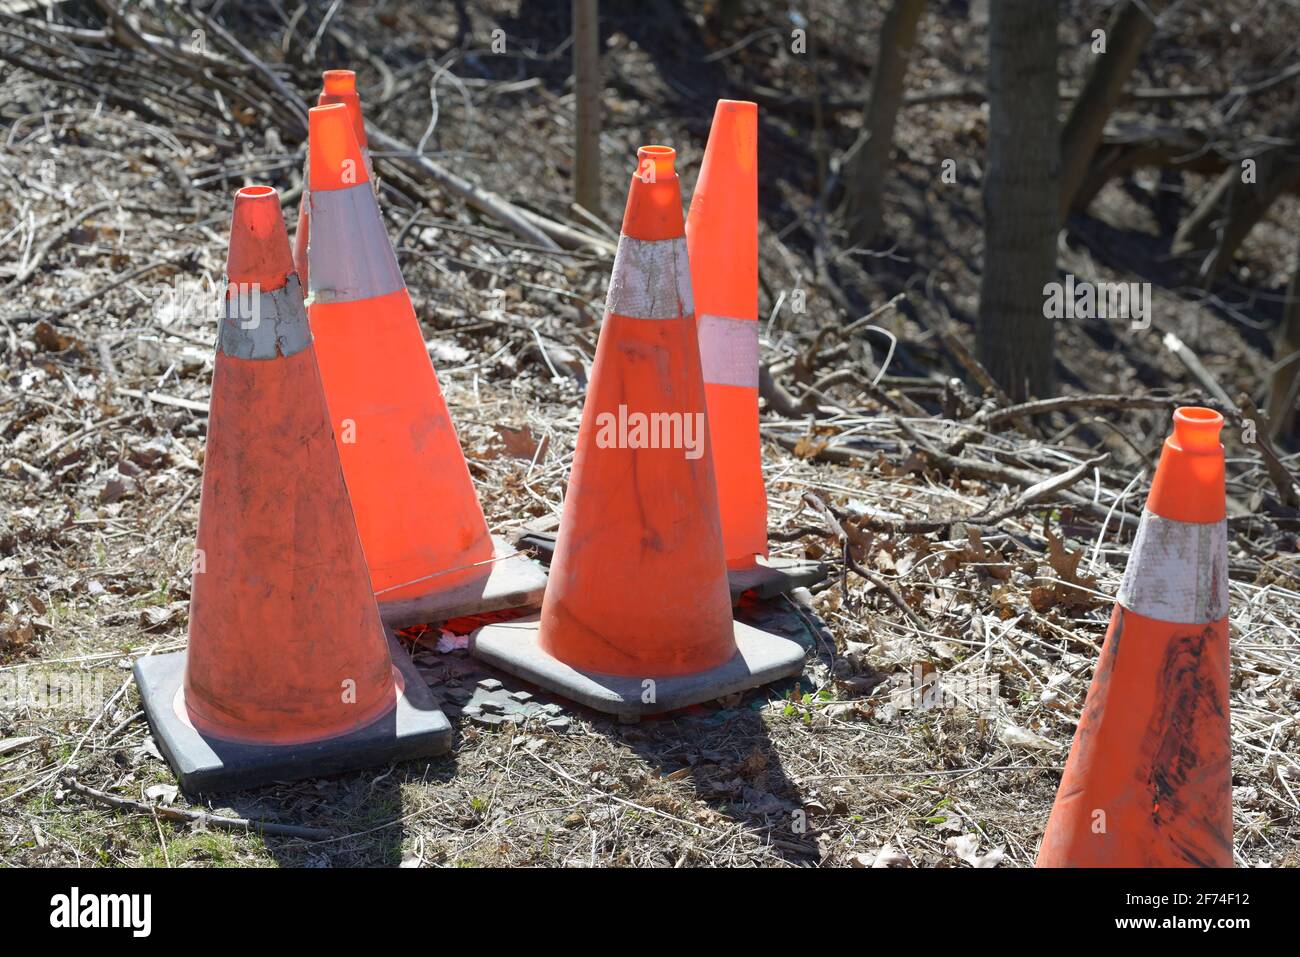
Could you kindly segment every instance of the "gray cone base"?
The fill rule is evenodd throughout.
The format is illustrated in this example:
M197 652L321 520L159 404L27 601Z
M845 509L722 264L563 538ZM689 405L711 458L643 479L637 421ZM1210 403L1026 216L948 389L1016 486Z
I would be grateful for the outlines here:
M236 743L203 735L175 714L174 699L184 680L186 651L137 659L133 669L145 712L156 742L186 794L212 794L256 787L278 781L292 781L447 753L452 743L452 728L402 645L389 633L388 638L393 663L402 673L406 685L393 710L360 729L334 738L301 744L263 745Z
M733 604L745 593L751 592L761 599L771 599L800 587L809 587L828 578L828 569L824 564L816 561L779 557L770 557L751 569L727 569L730 590Z
M733 605L744 593L751 592L761 599L769 599L801 587L809 587L828 578L828 567L821 562L781 557L760 559L760 564L748 569L728 569L729 588ZM541 561L549 565L554 555L557 534L554 530L525 527L512 536L518 547L537 550Z
M734 622L737 654L720 666L692 675L663 677L651 675L633 678L576 670L539 648L539 615L485 626L470 635L469 650L473 656L508 673L594 709L622 716L639 716L670 711L722 697L801 673L806 652L797 642L764 632L740 622ZM654 679L655 701L643 703L644 679Z
M529 557L498 536L492 536L495 555L500 559L484 566L484 576L441 591L437 591L413 598L385 601L379 595L379 608L385 624L395 629L510 608L540 607L547 580L546 571Z

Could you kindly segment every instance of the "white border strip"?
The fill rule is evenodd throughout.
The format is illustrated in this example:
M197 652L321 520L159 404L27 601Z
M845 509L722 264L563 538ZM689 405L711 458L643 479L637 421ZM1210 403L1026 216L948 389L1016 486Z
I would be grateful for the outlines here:
M758 389L759 366L758 321L705 314L700 317L698 331L703 374L703 380L707 383Z
M1220 620L1228 614L1228 557L1226 520L1206 525L1169 520L1144 509L1116 601L1125 608L1148 618L1171 623L1204 624Z
M231 291L228 280L223 316L218 333L218 350L227 356L243 359L264 360L293 355L310 345L312 341L304 308L301 285L295 272L288 276L285 285L269 292L256 289L256 299L250 295L251 290L236 288Z
M640 240L621 235L617 249L606 304L606 313L641 319L673 319L694 314L694 309L687 247L684 237L665 240Z
M385 229L371 184L367 181L344 189L310 192L310 229L308 243L308 273L312 303L342 303L368 299L388 294L405 287L391 243Z

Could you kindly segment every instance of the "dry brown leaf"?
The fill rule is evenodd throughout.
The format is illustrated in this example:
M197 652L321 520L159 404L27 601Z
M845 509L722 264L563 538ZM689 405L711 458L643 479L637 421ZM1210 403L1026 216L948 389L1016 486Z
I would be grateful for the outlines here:
M1049 545L1048 562L1058 579L1047 586L1038 586L1031 593L1031 601L1038 612L1056 606L1073 611L1087 610L1103 603L1103 599L1095 594L1098 588L1096 578L1079 573L1078 567L1084 554L1082 549L1072 552L1066 546L1063 538L1056 536L1045 524L1044 533Z
M41 319L33 329L33 339L38 346L45 351L52 352L61 352L77 344L75 337L67 335L57 329L47 321Z
M549 440L547 436L542 438L540 444L527 427L517 429L501 425L495 425L495 431L504 443L507 455L517 458L532 461L538 456L540 448L543 452Z
M829 443L825 442L816 442L806 436L799 439L796 443L793 452L795 456L801 459L809 460L813 459L826 449Z

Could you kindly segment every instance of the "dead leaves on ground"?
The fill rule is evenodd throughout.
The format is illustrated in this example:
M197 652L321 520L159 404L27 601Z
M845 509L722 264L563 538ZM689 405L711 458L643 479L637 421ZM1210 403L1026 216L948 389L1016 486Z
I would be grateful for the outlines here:
M957 568L963 564L976 566L979 572L999 581L1008 581L1012 574L1011 566L1007 564L1002 553L983 542L979 529L972 526L967 528L967 545L959 551L951 554L951 558Z
M1048 562L1057 577L1046 584L1037 585L1030 591L1030 600L1035 610L1041 613L1057 607L1066 612L1080 612L1089 610L1105 603L1105 599L1098 594L1098 584L1095 577L1084 575L1079 572L1079 565L1084 553L1082 549L1071 552L1066 546L1062 537L1055 536L1045 522L1043 532L1049 544Z
M914 610L942 617L951 603L945 590L931 587L937 580L965 573L966 587L986 593L1003 621L1032 610L1040 615L1055 612L1072 618L1108 604L1096 578L1080 571L1086 547L1069 548L1066 541L1067 512L1045 514L1041 533L1048 546L1045 557L1013 536L992 534L979 526L953 521L951 541L939 541L932 535L883 532L871 527L870 518L843 517L839 522L850 557L857 564L880 575L896 587ZM828 593L822 599L838 609L839 599Z
M34 628L32 620L28 617L2 612L0 616L0 661L5 661L24 653L34 638Z

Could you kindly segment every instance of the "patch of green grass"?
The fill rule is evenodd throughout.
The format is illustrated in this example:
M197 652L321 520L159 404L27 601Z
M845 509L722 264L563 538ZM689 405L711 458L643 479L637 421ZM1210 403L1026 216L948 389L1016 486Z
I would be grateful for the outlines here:
M64 600L56 592L51 592L47 597L46 605L49 619L51 623L70 618L73 607L71 599Z
M171 602L171 585L167 574L160 574L152 590L136 598L132 602L133 607L165 606Z
M806 725L811 725L812 711L815 706L834 700L832 694L827 690L822 690L816 693L807 693L797 694L795 690L790 693L782 711L783 717L801 719Z
M929 814L922 819L924 824L937 825L947 822L948 814L944 813L945 809L952 804L952 798L944 798L937 803Z
M153 844L143 850L134 865L140 867L166 867L169 860L172 867L197 864L216 867L247 866L255 862L250 858L250 851L259 851L264 849L259 838L255 835L234 834L220 831L200 831L167 838L166 856L157 840L155 831ZM164 836L169 827L164 823Z

